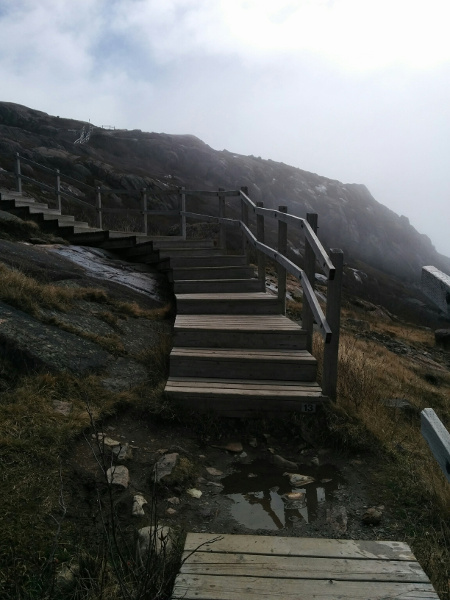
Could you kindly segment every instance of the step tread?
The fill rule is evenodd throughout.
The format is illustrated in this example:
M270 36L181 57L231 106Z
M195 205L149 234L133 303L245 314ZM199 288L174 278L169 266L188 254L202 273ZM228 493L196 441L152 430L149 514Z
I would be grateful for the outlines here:
M269 399L274 396L296 399L305 398L321 400L325 399L322 393L320 386L315 382L292 381L287 383L270 380L230 380L219 378L207 378L169 377L165 390L168 393L216 397L219 396L244 396L265 398Z
M296 361L300 361L305 364L316 364L316 360L307 350L287 349L262 349L240 348L208 348L174 347L171 353L171 357L180 357L193 359L218 360L225 362L238 360L243 361L271 361L275 362Z
M265 292L232 292L228 293L201 293L177 294L177 301L188 300L223 301L247 301L260 300L264 302L279 301L276 295Z
M259 331L264 332L274 330L304 332L300 325L292 321L283 315L268 315L263 317L252 315L236 315L220 314L212 315L208 314L204 315L186 315L182 314L177 316L174 324L175 330L185 328L213 330L238 330L242 332L249 331Z

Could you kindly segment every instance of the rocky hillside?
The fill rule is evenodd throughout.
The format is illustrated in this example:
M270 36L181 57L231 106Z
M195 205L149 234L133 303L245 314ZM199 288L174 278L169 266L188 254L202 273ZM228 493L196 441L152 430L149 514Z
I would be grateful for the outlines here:
M85 144L74 144L86 123L57 117L19 105L2 102L0 106L0 168L12 172L14 152L18 152L91 185L105 185L113 188L138 189L144 186L164 187L182 185L192 189L236 189L247 185L253 201L263 201L266 207L277 207L282 204L287 205L290 212L303 217L308 212L317 212L319 216L320 237L326 247L339 247L344 250L347 263L363 272L368 284L365 296L386 285L386 275L412 287L417 298L421 266L432 264L445 271L450 272L450 259L438 254L427 236L416 231L405 216L399 216L375 200L364 185L345 184L280 163L251 156L238 155L226 150L216 151L194 136L148 133L137 130L106 130L94 127L89 142ZM360 277L355 279L352 292L357 294ZM25 174L33 175L31 166Z

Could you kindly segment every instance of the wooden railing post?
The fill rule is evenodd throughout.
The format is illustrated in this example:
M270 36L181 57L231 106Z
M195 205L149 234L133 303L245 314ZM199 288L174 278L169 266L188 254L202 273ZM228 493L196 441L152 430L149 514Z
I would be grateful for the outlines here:
M20 154L16 153L15 173L16 179L16 191L20 194L22 194L22 184L21 171Z
M343 273L343 252L339 249L330 249L329 256L335 268L334 278L328 281L327 292L327 297L326 318L331 330L331 341L325 345L324 350L322 384L323 393L335 401L337 394L338 357L340 330L341 296Z
M266 257L264 253L258 251L258 278L260 282L263 291L265 290L266 268ZM256 236L258 241L265 244L265 235L264 220L264 216L257 214L256 217ZM255 206L262 208L264 206L263 202L257 202Z
M60 213L62 212L61 196L60 171L58 168L56 171L56 194L57 208Z
M312 351L312 339L314 319L312 311L304 295L303 299L302 314L302 327L307 333L306 349L310 352ZM315 254L307 238L305 240L304 271L313 289L315 286ZM308 213L306 219L309 224L315 233L317 233L318 215L314 213Z
M281 265L277 263L278 289L278 299L280 303L282 315L286 313L286 289L287 273L285 268ZM282 254L287 257L287 223L280 220L278 223L278 251ZM287 206L279 206L278 208L279 212L287 213Z
M102 221L102 203L101 188L98 186L96 189L96 200L97 222L97 226L100 230L101 229L103 228Z
M224 224L220 222L219 227L219 246L222 250L226 250L226 228ZM226 209L225 198L225 194L219 193L218 200L219 198L219 218L225 218ZM219 188L219 192L225 191L224 188Z
M180 208L182 212L183 213L186 211L186 202L185 187L181 187L183 188L180 188ZM187 215L183 214L181 216L181 234L183 239L186 240L187 234L187 227L186 216Z
M143 231L145 235L148 235L148 214L147 212L148 208L147 193L146 188L142 188L142 203L143 225Z
M248 207L246 203L242 197L241 200L241 219L244 224L248 227L249 222L248 211ZM248 249L247 239L244 233L242 235L243 253L247 258L247 262L249 262ZM248 195L248 187L245 186L241 187L242 192Z

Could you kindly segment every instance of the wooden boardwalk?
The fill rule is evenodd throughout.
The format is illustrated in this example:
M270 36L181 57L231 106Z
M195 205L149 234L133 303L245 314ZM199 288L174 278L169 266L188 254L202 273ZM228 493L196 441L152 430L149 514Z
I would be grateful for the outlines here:
M364 541L262 536L199 534L189 533L186 540L181 570L176 580L172 598L190 600L324 600L439 600L438 596L407 544L389 541Z

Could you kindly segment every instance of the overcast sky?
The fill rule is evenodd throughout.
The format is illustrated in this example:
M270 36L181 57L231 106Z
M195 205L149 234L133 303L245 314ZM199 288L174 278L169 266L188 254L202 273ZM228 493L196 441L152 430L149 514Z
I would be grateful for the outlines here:
M0 100L18 103L53 114L127 129L196 135L215 149L270 158L347 183L364 183L378 202L409 218L414 227L431 238L438 251L450 256L450 0L0 0Z

